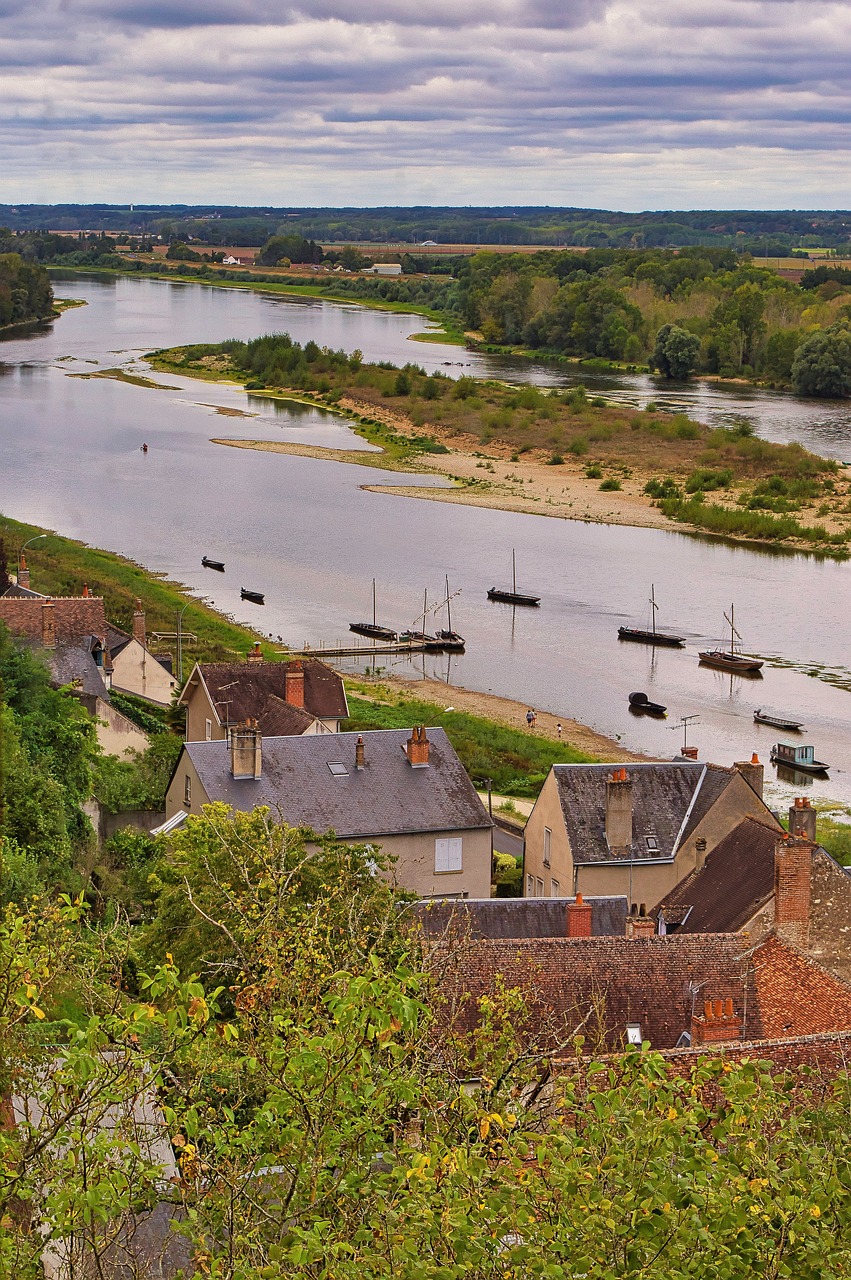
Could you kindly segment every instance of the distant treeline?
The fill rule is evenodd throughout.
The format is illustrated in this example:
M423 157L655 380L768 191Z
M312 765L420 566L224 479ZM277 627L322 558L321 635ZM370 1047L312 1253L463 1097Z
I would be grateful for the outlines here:
M50 315L53 303L53 295L48 274L40 265L24 261L18 254L0 251L0 328L23 323Z
M189 241L195 238L209 245L264 245L271 235L297 235L320 242L358 241L413 245L430 239L438 243L552 245L637 248L696 245L727 246L762 255L782 254L801 247L847 248L851 230L851 211L765 211L743 210L654 211L634 213L595 209L524 206L491 207L307 208L238 207L221 205L136 206L59 204L55 205L0 205L0 222L16 230L50 230L125 231L137 235Z

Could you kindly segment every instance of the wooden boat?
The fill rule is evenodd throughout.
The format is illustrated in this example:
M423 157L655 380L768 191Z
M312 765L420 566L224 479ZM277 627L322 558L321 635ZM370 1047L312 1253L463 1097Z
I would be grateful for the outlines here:
M376 620L376 580L372 579L373 618L372 622L349 623L349 630L357 634L364 635L371 639L386 642L395 642L398 638L396 631L378 624Z
M445 605L447 616L447 627L436 630L436 639L442 652L465 652L465 638L452 629L450 595L448 579L448 574L445 580Z
M218 561L203 555L201 562L202 566L222 572L226 571L224 562Z
M683 647L685 643L685 637L657 631L656 626L656 613L658 606L655 601L655 588L651 584L651 596L649 600L650 608L651 630L629 627L619 627L618 632L619 639L662 646L675 647Z
M791 732L801 732L804 727L802 723L781 717L774 716L765 712L761 709L754 710L754 722L765 724L778 729Z
M530 606L534 607L539 606L541 597L517 592L516 585L516 558L514 548L512 554L512 590L493 587L487 591L488 600L510 603L516 605Z
M723 615L730 626L730 650L724 650L719 648L699 652L699 661L705 665L739 674L757 674L764 664L762 660L748 657L740 653L740 644L741 638L734 625L734 607L732 604L730 615Z
M264 594L254 591L243 588L241 590L241 599L261 605L265 605L265 598Z
M420 647L433 646L438 649L437 638L421 629L412 627L400 633L398 638L400 643L408 643ZM420 620L424 629L425 619L428 613L427 588L424 593L423 611Z
M814 747L810 745L797 745L778 742L771 749L770 757L771 761L789 768L807 773L818 774L826 773L830 766L825 762L819 761L814 758Z
M662 717L666 716L667 711L667 707L661 704L649 700L647 694L643 692L635 692L630 694L628 699L631 710L636 713Z

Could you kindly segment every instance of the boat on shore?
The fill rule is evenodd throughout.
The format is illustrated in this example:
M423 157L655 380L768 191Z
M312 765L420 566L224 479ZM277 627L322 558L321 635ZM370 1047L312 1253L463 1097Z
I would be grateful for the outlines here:
M802 723L782 717L772 715L760 709L754 710L754 722L768 725L777 729L789 732L802 732L804 727Z
M651 595L649 599L651 626L649 630L635 627L618 627L618 636L620 640L632 641L654 645L672 647L684 647L686 638L674 634L657 631L656 624L656 612L659 608L655 600L655 588L651 583Z
M265 597L263 593L247 589L243 587L241 589L241 599L260 605L265 605Z
M444 602L447 616L447 627L436 630L436 639L441 651L461 653L465 651L465 638L455 631L452 626L450 601L452 597L449 590L448 575L445 580L445 598Z
M224 562L212 559L206 556L202 556L202 566L221 572L225 572L225 566Z
M366 636L371 639L386 642L396 642L398 638L397 631L376 623L376 581L373 577L372 584L373 618L372 622L355 622L349 624L349 630L354 633Z
M827 762L819 761L814 758L814 747L810 745L800 745L777 742L771 749L770 758L772 762L787 768L812 774L826 774L830 766Z
M661 718L666 717L667 713L667 706L651 701L645 692L634 692L630 694L628 699L630 708L634 713L649 715Z
M764 664L762 660L742 655L740 647L741 638L734 625L734 606L731 605L730 615L724 614L725 620L730 624L730 646L727 650L719 648L699 652L699 661L704 665L742 675L755 675L759 673Z
M492 587L488 591L486 597L490 600L518 605L536 607L540 605L541 596L518 592L516 588L516 554L513 548L512 553L512 589Z

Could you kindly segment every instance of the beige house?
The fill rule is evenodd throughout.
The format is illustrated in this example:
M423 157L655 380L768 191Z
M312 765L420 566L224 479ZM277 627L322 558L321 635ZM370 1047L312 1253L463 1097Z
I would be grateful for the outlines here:
M691 872L701 868L709 852L745 818L753 817L777 831L781 829L762 799L763 770L757 759L728 768L686 760L625 765L553 765L527 823L525 837L524 897L558 897L579 892L586 896L626 895L631 904L655 905Z
M133 631L130 635L110 625L107 629L107 642L112 662L112 687L118 691L133 694L161 706L170 706L177 686L175 675L147 648L145 615L141 607L141 602L137 600L133 620Z
M396 883L423 898L481 898L490 896L493 824L442 728L264 738L256 726L232 726L227 740L186 742L166 793L166 826L179 825L181 815L200 814L204 804L221 801L242 812L266 805L290 826L306 826L318 832L334 831L342 841L376 846L395 859Z
M341 721L348 716L348 706L342 678L328 666L316 660L291 660L285 663L265 663L258 644L245 662L195 664L178 701L186 708L186 741L218 741L227 738L229 725L256 721L262 735L269 737L339 732Z

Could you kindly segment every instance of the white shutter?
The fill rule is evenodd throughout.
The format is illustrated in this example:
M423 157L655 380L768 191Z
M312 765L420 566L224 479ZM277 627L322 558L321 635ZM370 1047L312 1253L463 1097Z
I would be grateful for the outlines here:
M435 840L435 873L452 872L462 871L462 838L455 837Z

